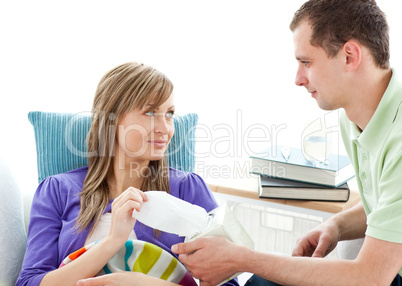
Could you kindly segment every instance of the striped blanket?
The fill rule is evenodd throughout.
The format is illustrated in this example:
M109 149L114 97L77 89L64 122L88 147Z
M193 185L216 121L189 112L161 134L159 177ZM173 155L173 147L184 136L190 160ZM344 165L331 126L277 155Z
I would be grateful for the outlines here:
M98 276L119 271L130 271L139 272L168 281L182 285L191 286L195 286L197 285L194 279L186 269L173 255L154 244L138 240L128 240L125 244L107 263L97 275ZM65 258L60 266L61 267L76 259L81 255L94 246L98 242L93 242L72 253Z

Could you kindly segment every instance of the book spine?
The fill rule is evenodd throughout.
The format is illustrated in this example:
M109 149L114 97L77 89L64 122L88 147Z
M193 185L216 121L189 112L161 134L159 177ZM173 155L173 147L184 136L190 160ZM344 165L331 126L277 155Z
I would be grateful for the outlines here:
M341 185L347 181L347 180L340 182L335 182L336 173L321 169L312 167L296 166L289 166L289 164L279 162L264 160L256 158L252 158L251 163L252 163L251 172L252 173L260 175L266 175L272 177L297 181L328 186L333 187L337 187Z

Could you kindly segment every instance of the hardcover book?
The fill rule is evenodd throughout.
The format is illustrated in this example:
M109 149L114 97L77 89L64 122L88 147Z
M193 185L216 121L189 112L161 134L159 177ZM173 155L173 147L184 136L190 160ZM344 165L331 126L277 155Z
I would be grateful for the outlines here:
M302 182L281 179L260 175L259 178L259 183L258 190L260 198L291 199L298 200L332 201L337 202L345 202L349 199L350 191L347 182L338 187L330 187L322 185L304 183Z
M329 156L327 164L319 164L319 166L314 165L304 157L301 149L295 148L289 148L287 156L286 160L281 151L282 146L274 146L251 156L251 173L259 174L277 178L292 180L309 183L324 185L332 187L338 187L354 177L355 173L348 157L344 155L332 154Z

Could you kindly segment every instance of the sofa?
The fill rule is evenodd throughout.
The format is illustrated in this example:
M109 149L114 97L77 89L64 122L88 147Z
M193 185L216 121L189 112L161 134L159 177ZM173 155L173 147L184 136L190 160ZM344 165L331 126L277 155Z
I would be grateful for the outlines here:
M0 155L0 230L1 233L0 238L0 285L3 286L15 285L16 280L20 271L23 258L25 252L26 238L26 228L24 214L23 196L14 177L11 172L8 162Z

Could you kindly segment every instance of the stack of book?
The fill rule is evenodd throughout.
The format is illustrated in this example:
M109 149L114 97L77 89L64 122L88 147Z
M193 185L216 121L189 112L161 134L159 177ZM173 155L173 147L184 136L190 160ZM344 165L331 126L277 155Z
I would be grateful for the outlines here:
M304 200L331 201L346 202L349 198L350 192L347 181L354 177L354 170L347 156L331 154L325 164L322 163L317 166L307 160L300 149L294 148L285 148L281 146L274 146L250 157L251 159L251 172L259 175L259 197L264 198L274 198Z

